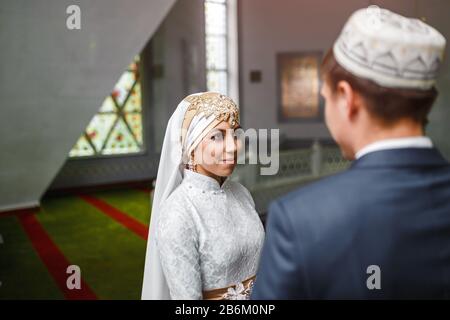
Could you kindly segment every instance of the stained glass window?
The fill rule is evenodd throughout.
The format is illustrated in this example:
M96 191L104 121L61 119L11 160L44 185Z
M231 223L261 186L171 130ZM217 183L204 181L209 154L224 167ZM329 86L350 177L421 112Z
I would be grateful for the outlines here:
M111 93L104 101L98 112L93 118L69 154L70 157L81 157L101 155L128 154L143 151L142 105L141 104L141 86L139 76L139 57L135 57L133 61L122 75Z
M205 19L206 53L207 85L207 90L212 91L219 92L224 94L228 94L228 47L227 42L228 38L227 27L227 5L226 0L205 0Z

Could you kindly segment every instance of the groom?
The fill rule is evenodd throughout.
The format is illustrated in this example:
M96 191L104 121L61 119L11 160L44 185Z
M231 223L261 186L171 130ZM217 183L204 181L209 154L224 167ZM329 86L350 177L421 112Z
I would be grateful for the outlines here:
M328 128L347 159L354 160L349 170L293 192L273 202L269 209L266 238L251 299L385 299L408 298L450 298L450 165L441 155L424 132L428 114L437 95L434 85L445 48L445 39L438 31L418 20L405 18L384 9L374 10L361 9L352 15L322 65L323 87L321 93L326 100L325 115Z

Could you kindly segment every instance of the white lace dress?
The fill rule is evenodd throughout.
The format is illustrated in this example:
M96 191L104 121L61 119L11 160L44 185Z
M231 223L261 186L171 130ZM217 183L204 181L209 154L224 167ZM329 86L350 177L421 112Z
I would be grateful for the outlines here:
M256 274L264 238L264 230L259 217L254 207L254 202L248 190L240 184L228 179L220 186L217 180L185 169L183 181L162 205L158 222L156 240L163 270L169 288L171 299L202 299L202 291L206 291L236 285L236 290L232 290L229 299L244 299L249 296L242 292L240 283Z

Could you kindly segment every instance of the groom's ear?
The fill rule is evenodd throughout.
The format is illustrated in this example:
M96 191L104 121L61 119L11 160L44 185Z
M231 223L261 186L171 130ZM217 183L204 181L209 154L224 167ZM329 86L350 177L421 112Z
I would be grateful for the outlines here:
M342 80L337 83L335 95L337 99L337 106L342 116L350 121L353 121L357 115L359 111L360 105L360 97L350 84L350 83L344 80Z

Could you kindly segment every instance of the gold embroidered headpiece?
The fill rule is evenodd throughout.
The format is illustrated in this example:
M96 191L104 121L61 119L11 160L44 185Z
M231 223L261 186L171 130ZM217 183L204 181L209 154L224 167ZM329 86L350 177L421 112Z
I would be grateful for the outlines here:
M239 124L239 109L232 99L219 93L211 92L187 96L184 100L190 103L183 120L181 142L184 147L187 132L192 121L195 116L202 113L207 117L214 115L215 117L214 121L206 127L202 134L197 139L193 144L194 148L202 138L213 128L223 121L229 122L230 126L234 128L235 126Z

